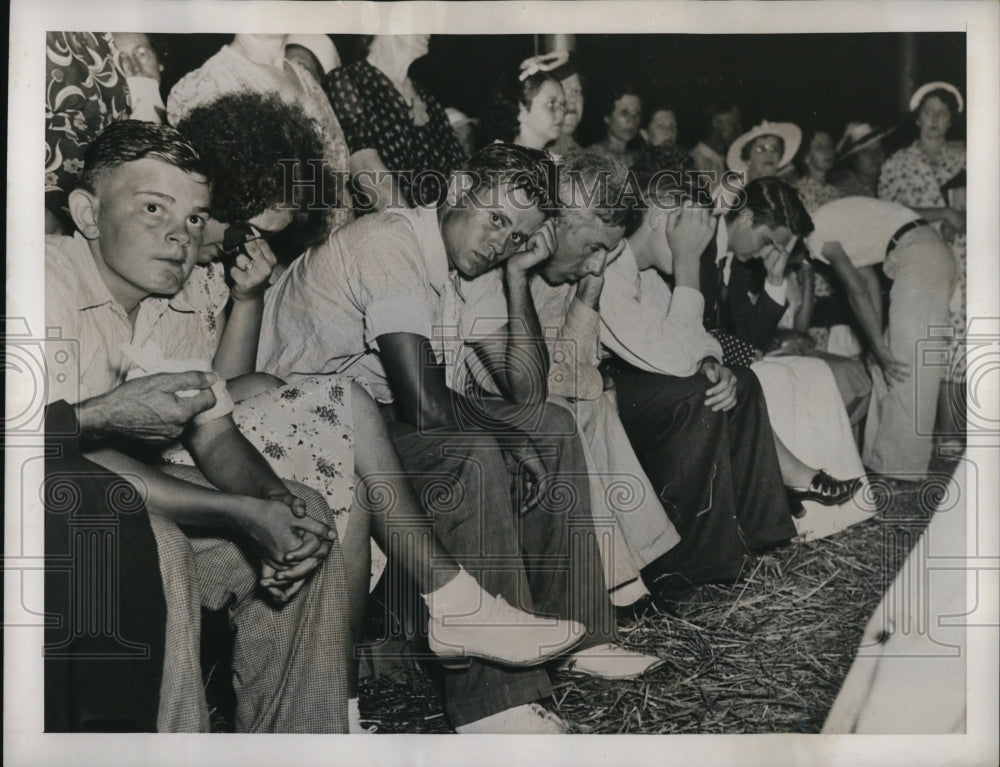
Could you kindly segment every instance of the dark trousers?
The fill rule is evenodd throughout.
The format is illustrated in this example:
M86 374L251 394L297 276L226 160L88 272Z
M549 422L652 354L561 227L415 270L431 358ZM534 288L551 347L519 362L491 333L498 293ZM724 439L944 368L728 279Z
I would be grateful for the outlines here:
M72 410L63 401L49 406L46 413L47 449L44 492L46 569L44 590L46 617L44 657L45 728L46 732L155 732L164 654L166 611L156 545L144 505L128 481L79 456L74 435L76 425Z
M391 438L420 500L433 519L435 532L451 555L489 592L524 610L576 620L589 629L579 648L615 641L614 612L607 595L592 519L585 461L571 414L563 408L546 405L540 420L514 435L446 430L422 430L388 417ZM518 670L475 660L467 670L445 672L445 705L452 724L458 726L552 694L550 680L544 668ZM530 440L537 448L553 481L543 499L525 512L512 490L511 474L505 461L503 443L508 440ZM484 407L497 417L507 417L515 406L490 400Z
M703 404L710 381L700 374L685 378L646 373L615 359L604 362L603 369L613 377L617 391L620 417L630 440L667 513L682 538L680 543L642 571L645 579L659 593L699 583L732 581L738 577L749 555L789 539L796 534L782 480L765 402L758 381L748 368L731 368L737 379L737 406L728 412L714 412Z

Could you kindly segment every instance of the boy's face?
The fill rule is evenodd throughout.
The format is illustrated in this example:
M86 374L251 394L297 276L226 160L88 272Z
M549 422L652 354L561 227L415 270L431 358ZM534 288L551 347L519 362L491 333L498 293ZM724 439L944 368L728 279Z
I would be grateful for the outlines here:
M465 196L458 206L446 205L440 221L441 233L450 266L471 279L489 270L523 248L532 235L544 222L545 216L523 190L502 186L498 189L483 188Z
M743 262L749 261L753 259L762 259L770 249L789 250L794 246L796 239L788 228L784 226L772 227L765 225L754 226L749 211L744 211L733 223L729 230L729 247L733 252L735 258Z
M145 158L124 164L99 176L96 185L95 219L98 238L91 243L99 271L113 296L124 306L131 307L148 295L174 295L190 275L200 249L210 201L210 186L203 176L186 172L158 159Z

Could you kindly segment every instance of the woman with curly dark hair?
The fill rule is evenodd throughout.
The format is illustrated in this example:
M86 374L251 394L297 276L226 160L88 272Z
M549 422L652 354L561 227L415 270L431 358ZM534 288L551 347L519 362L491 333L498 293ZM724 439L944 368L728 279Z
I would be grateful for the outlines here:
M488 139L511 143L533 149L542 150L554 143L561 135L563 117L567 108L562 85L548 72L522 68L519 72L513 71L503 73L496 83L487 105L482 124Z

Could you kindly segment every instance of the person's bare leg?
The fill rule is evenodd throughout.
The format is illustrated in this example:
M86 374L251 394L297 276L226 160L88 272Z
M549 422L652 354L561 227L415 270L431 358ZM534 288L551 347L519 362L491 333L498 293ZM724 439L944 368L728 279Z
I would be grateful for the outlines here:
M352 406L355 430L355 470L361 480L355 505L366 511L372 535L389 557L400 563L424 594L435 591L458 576L460 566L443 547L433 530L433 523L421 507L388 434L383 417L374 401L360 385L354 384L352 390Z
M817 469L810 467L795 456L775 433L774 437L783 483L789 487L808 487Z

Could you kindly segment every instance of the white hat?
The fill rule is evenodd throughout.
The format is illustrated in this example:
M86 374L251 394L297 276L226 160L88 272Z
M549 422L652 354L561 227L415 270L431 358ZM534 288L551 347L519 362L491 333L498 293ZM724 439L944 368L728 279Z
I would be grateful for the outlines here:
M291 34L286 38L286 46L294 44L308 49L315 55L323 70L324 74L329 72L340 65L340 58L334 44L328 35L322 34Z
M909 108L911 112L917 111L924 97L931 91L942 89L952 93L956 99L959 113L964 112L964 100L959 90L953 85L949 83L941 81L935 81L923 85L915 91L909 102Z
M880 140L895 130L895 127L884 129L861 122L853 122L846 125L843 135L836 146L836 154L835 163L839 163L843 160L859 151Z
M802 137L801 129L793 123L781 122L769 122L765 120L760 124L736 139L729 148L726 159L727 167L734 171L745 172L748 168L747 163L742 159L741 154L744 147L760 136L773 135L780 137L783 141L784 149L777 167L782 168L791 162L799 148Z

